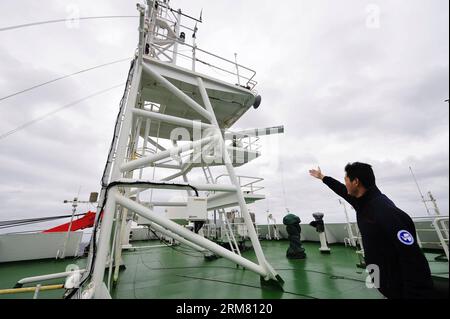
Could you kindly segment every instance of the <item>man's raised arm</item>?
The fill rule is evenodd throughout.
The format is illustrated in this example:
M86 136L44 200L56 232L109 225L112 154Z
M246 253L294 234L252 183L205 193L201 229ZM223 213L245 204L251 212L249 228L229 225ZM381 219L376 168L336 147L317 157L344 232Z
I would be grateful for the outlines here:
M354 207L356 203L356 198L348 194L346 186L333 178L322 174L320 167L319 166L317 170L313 169L309 170L309 172L311 176L321 180L325 184L338 195L344 199L350 204Z

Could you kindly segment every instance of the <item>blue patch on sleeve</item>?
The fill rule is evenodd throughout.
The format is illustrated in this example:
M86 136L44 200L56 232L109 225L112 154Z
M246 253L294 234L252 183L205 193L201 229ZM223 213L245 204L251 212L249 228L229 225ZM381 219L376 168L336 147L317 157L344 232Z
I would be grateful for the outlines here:
M397 237L402 244L407 245L409 246L414 244L414 238L411 233L405 230L401 230L397 233Z

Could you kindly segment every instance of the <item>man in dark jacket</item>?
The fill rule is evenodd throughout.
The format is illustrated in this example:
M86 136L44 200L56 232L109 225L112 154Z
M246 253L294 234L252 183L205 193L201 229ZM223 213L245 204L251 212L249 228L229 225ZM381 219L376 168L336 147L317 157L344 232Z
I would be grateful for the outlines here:
M310 175L321 180L336 193L352 205L356 212L358 226L361 234L365 257L366 265L376 265L379 270L379 291L388 298L434 298L433 285L429 265L417 242L415 226L411 218L404 212L395 206L393 202L377 188L373 171L371 165L357 162L345 166L345 185L330 177L323 175L320 169L316 170L310 170Z

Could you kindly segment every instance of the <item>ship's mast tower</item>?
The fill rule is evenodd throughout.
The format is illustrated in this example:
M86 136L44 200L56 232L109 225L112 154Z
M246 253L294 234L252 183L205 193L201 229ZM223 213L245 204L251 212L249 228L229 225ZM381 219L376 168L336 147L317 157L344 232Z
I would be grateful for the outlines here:
M281 284L282 280L266 259L263 252L246 204L265 197L250 192L243 192L235 167L244 165L261 154L252 144L251 139L257 136L283 132L282 127L242 132L230 132L229 128L250 108L259 106L260 98L255 91L254 71L239 64L198 48L196 43L197 25L202 22L202 18L194 18L181 11L170 8L169 1L147 1L145 6L138 5L140 17L138 50L132 62L120 111L116 124L115 132L103 178L96 221L86 273L81 282L81 298L109 298L109 282L118 278L118 268L121 261L122 242L129 214L136 214L148 220L152 228L205 254L214 253L260 275L262 284L270 283ZM230 251L200 235L187 229L163 214L157 212L157 208L164 208L169 212L174 207L180 208L191 217L193 212L200 215L209 211L221 211L232 206L239 207L258 262L248 260L235 251ZM156 192L163 190L165 194L181 190L187 196L184 201L155 200ZM225 167L229 183L218 184L209 170L213 165ZM205 172L206 182L190 182L189 173L198 168ZM207 74L208 69L221 72L225 77L220 79ZM105 271L109 266L107 285L104 281ZM186 34L192 34L192 44L188 43ZM195 25L189 26L182 23L183 19ZM187 49L191 51L190 55L183 54Z

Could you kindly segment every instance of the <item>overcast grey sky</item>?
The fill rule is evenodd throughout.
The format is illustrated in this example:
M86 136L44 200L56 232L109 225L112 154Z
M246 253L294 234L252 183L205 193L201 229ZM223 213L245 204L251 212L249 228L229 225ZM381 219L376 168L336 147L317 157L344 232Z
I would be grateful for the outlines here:
M267 208L281 221L286 206L306 222L312 219L311 214L317 211L325 212L327 221L343 221L344 215L336 195L308 174L308 169L320 165L324 173L343 180L345 163L362 160L373 164L380 188L401 208L414 216L425 216L426 212L409 170L412 165L423 192L432 191L443 214L448 215L449 187L449 105L443 101L449 97L449 2L445 0L395 0L375 1L353 0L297 0L279 2L254 0L173 0L172 6L197 17L203 7L203 21L198 34L198 46L232 59L238 53L239 62L257 70L258 91L264 99L259 110L251 110L236 124L237 128L246 128L285 125L285 135L266 139L262 157L238 170L239 174L263 176L267 200L251 206L259 222L265 222ZM98 189L123 88L118 88L58 113L0 141L0 220L68 214L71 207L61 202L80 194L80 199L87 199L90 192ZM137 19L81 21L79 27L71 28L63 23L0 32L0 97L54 78L97 65L133 56L137 40ZM129 63L124 62L77 76L0 102L0 135L48 112L90 94L125 82ZM135 0L21 1L0 1L0 27L68 17L78 11L81 16L136 15Z

